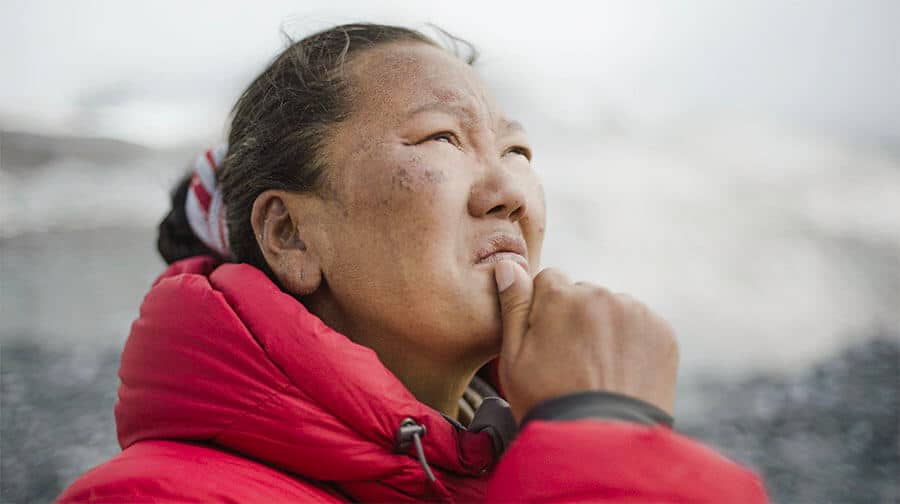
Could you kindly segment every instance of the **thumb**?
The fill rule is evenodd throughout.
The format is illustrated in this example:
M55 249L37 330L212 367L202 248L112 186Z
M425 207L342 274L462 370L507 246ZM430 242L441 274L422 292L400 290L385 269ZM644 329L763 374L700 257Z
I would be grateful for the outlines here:
M518 353L523 338L528 326L528 319L531 306L533 287L533 281L526 271L517 263L512 261L502 261L497 263L494 270L501 310L502 327L503 335L501 353L512 356Z

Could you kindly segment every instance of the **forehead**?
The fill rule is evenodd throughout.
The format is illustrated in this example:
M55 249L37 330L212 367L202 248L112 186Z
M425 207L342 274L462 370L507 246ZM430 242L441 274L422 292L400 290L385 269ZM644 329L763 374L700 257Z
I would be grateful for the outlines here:
M467 64L445 50L422 43L398 43L370 49L353 59L350 64L351 95L356 112L393 116L407 113L427 104L436 102L457 104L473 111L492 114L499 110L475 71Z

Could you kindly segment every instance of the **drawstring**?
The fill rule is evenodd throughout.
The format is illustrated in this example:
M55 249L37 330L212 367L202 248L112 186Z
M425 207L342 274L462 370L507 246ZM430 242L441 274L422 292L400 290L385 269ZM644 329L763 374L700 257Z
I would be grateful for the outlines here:
M401 421L397 434L397 442L395 446L395 452L400 453L407 453L411 442L414 444L416 451L418 460L430 482L434 482L436 479L429 466L425 457L421 439L426 433L426 429L424 425L419 425L411 418L406 418Z

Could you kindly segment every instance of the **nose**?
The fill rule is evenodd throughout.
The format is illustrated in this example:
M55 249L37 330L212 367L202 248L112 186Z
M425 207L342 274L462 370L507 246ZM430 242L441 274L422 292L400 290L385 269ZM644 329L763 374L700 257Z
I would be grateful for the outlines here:
M523 181L518 179L500 164L491 164L480 179L473 185L469 199L468 208L471 215L478 218L485 217L495 217L515 222L523 218L527 211L526 194L523 188Z

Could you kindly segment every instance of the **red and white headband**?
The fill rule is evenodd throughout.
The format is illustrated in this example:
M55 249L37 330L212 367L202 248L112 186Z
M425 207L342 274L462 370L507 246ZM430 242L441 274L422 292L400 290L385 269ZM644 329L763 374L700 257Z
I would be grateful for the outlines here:
M212 149L208 149L197 157L195 163L186 200L186 211L187 219L193 232L206 246L215 251L223 258L228 259L231 255L228 243L228 232L225 217L225 207L222 200L221 192L217 187L217 170L221 166L227 151L227 145L223 144Z

